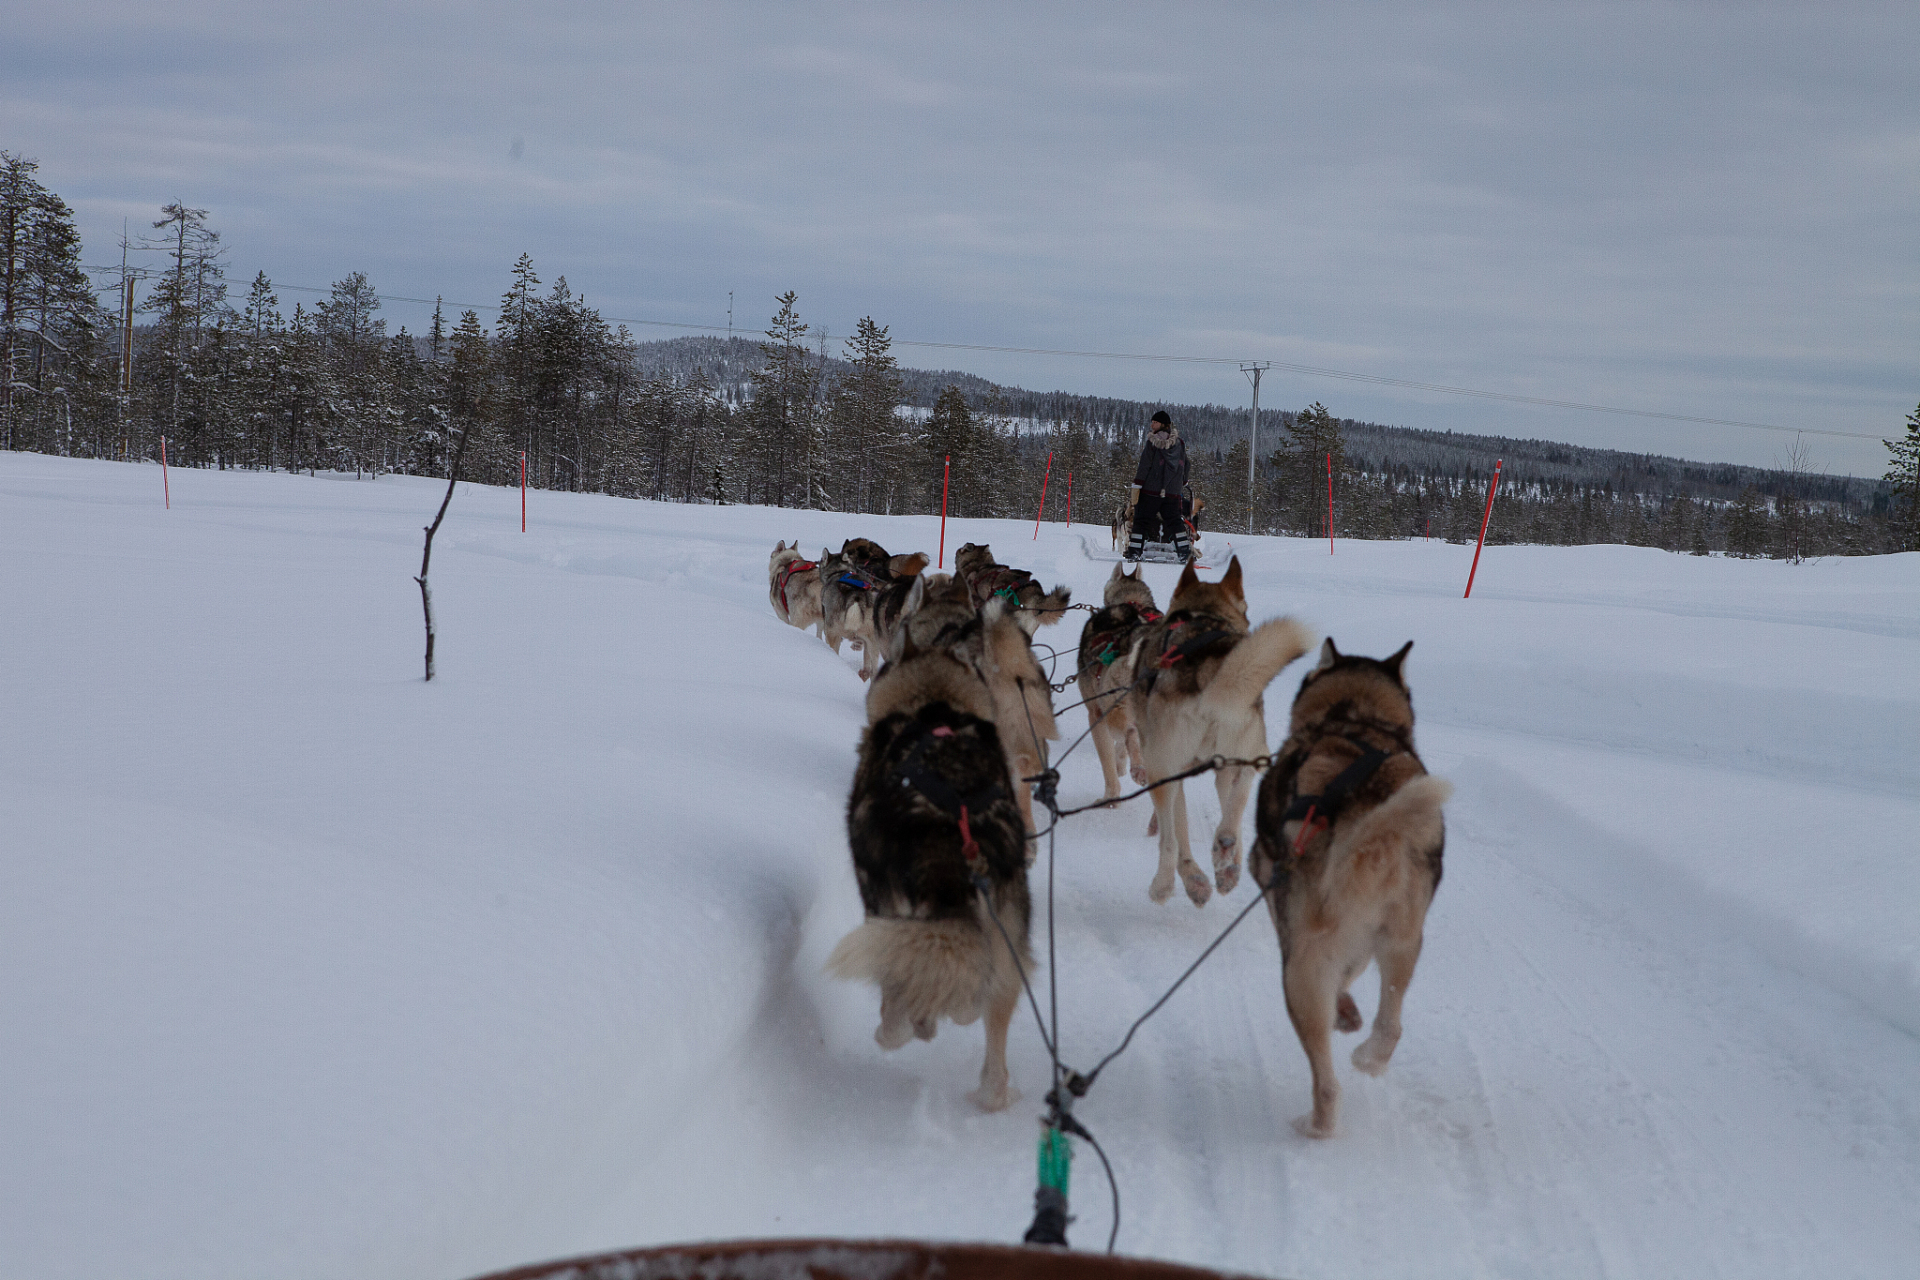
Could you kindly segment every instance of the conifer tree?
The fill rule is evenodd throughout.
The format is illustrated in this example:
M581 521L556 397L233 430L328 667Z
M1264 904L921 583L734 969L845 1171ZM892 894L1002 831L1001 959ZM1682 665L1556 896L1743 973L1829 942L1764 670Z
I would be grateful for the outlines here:
M1900 439L1882 441L1890 455L1890 465L1885 477L1892 485L1891 512L1897 532L1896 547L1901 550L1920 550L1920 406L1905 419L1907 431Z

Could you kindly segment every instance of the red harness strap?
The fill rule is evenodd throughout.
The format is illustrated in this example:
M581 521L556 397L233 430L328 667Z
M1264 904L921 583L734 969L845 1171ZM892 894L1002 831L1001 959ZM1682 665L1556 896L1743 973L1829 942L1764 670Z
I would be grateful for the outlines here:
M780 585L780 594L782 609L790 615L790 606L788 602L787 589L791 577L798 572L817 569L817 562L795 561L787 564L783 569Z

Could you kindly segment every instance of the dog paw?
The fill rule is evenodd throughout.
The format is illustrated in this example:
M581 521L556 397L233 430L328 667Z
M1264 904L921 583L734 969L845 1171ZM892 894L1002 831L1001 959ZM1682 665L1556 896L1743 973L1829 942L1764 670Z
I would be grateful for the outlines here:
M1142 764L1136 762L1129 765L1129 773L1132 780L1137 786L1143 786L1148 783L1149 777L1146 770Z
M884 1050L893 1050L904 1046L912 1037L911 1025L904 1021L891 1024L883 1021L876 1030L874 1037L877 1044Z
M1334 1128L1331 1124L1322 1125L1317 1122L1314 1116L1310 1114L1297 1117L1293 1122L1293 1128L1302 1136L1313 1139L1326 1139L1333 1136Z
M1204 906L1213 894L1213 887L1207 875L1194 863L1181 868L1181 877L1188 896L1196 907Z
M1213 851L1216 889L1223 895L1231 893L1238 883L1241 872L1241 863L1236 836L1230 834L1216 838Z
M984 1085L968 1094L969 1099L983 1111L991 1113L1001 1111L1021 1100L1021 1092L1009 1084L993 1090Z
M914 1020L912 1027L913 1034L916 1038L927 1041L933 1040L937 1032L937 1020L932 1018Z
M1335 1023L1335 1029L1344 1033L1352 1033L1361 1029L1362 1019L1356 1004L1350 994L1341 992L1337 1001Z
M1151 814L1146 834L1151 837L1158 835L1159 828L1157 811Z
M1354 1049L1351 1059L1353 1066L1367 1075L1377 1077L1382 1075L1387 1071L1393 1051L1392 1047L1383 1047L1377 1044L1372 1037Z
M1155 876L1149 887L1148 894L1150 900L1157 904L1162 904L1169 900L1173 889L1174 877L1171 872L1162 871Z

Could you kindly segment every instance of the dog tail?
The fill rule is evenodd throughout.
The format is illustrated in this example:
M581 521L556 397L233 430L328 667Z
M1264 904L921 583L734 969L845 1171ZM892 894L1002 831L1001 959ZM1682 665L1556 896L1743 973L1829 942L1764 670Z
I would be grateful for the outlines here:
M1364 874L1363 863L1392 866L1422 858L1441 846L1444 835L1443 807L1453 791L1449 781L1430 775L1422 775L1401 786L1391 797L1356 821L1350 828L1337 832L1327 862L1329 877L1342 880L1357 873ZM1328 897L1339 897L1340 887L1330 883L1327 890Z
M977 1019L1008 970L1006 945L996 934L990 938L977 919L916 920L870 917L838 943L825 964L828 972L839 979L870 982L881 988L885 1001L914 1023L928 1023L943 1017L963 1026Z
M1289 617L1264 622L1231 650L1202 695L1203 704L1218 714L1243 714L1260 698L1266 687L1285 667L1308 651L1314 639L1304 626Z
M1039 625L1050 625L1058 623L1063 619L1072 595L1070 587L1057 583L1054 589L1035 603L1031 610Z

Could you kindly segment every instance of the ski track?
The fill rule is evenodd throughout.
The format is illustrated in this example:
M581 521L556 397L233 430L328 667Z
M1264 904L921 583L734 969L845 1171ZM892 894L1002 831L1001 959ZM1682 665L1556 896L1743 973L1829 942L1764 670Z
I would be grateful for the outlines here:
M31 1156L0 1177L0 1275L454 1275L599 1248L718 1236L843 1234L1015 1240L1029 1219L1046 1055L1023 1006L1009 1048L1020 1104L989 1117L965 1102L981 1062L978 1025L881 1054L873 993L822 977L824 956L860 915L840 819L863 709L856 660L770 618L764 562L776 536L823 544L865 532L896 550L935 547L937 521L533 495L534 532L518 532L518 494L462 484L435 549L442 680L418 684L417 530L439 497L432 482L175 472L176 511L158 512L145 469L0 454L1 588L35 624L3 631L15 732L0 757L11 905L0 904L0 1013L18 1036L0 1072L0 1146ZM1428 767L1454 780L1446 866L1392 1070L1378 1081L1341 1064L1342 1132L1315 1144L1289 1127L1309 1105L1307 1065L1284 1014L1273 928L1258 909L1107 1069L1077 1112L1104 1144L1122 1189L1121 1251L1282 1276L1898 1276L1920 1255L1920 875L1910 866L1920 775L1915 657L1920 555L1792 567L1699 560L1625 548L1489 548L1472 603L1455 599L1470 548L1238 538L1254 619L1295 611L1360 653L1417 641L1409 667ZM1055 859L1058 976L1064 1059L1087 1070L1248 900L1250 884L1204 908L1146 900L1154 858L1146 800L1066 820ZM1059 526L953 520L945 551L973 539L1094 603L1109 566ZM1098 1158L1081 1149L1072 1178L1076 1246L1104 1244L1111 1214ZM1098 798L1099 763L1089 742L1063 764L1062 806ZM1219 804L1204 777L1189 787L1191 829L1202 852ZM1278 743L1300 663L1268 691L1269 741ZM1041 631L1067 675L1083 614ZM131 672L126 618L167 678ZM1044 956L1045 848L1035 869L1036 949ZM1062 715L1063 747L1087 726L1078 707ZM1163 607L1177 569L1147 570ZM1370 1019L1378 980L1354 988Z

